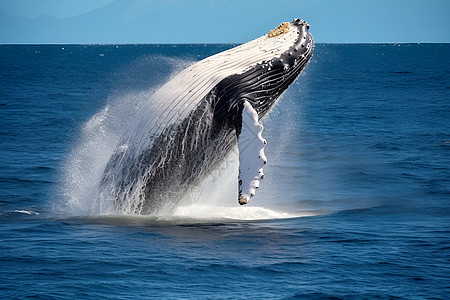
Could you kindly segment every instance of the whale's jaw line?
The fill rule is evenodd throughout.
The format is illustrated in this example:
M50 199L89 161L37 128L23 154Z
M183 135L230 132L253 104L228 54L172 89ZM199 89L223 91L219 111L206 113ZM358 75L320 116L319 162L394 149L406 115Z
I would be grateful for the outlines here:
M256 110L260 118L264 116L276 102L280 96L299 75L309 62L312 56L314 45L314 41L312 36L309 32L309 24L300 19L296 19L291 24L293 30L297 30L298 36L290 47L278 56L265 60L241 74L236 74L223 79L216 87L219 100L215 113L217 117L222 116L230 121L236 122L235 117L239 115L241 106L244 101L248 101Z

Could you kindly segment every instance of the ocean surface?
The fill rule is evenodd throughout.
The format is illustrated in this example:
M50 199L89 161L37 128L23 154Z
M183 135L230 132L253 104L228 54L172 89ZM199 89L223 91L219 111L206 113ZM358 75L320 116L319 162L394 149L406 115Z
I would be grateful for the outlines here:
M450 294L450 44L318 44L308 67L263 120L268 162L260 189L248 206L239 207L234 184L231 188L216 182L218 176L228 177L235 184L237 169L233 155L203 185L192 188L173 213L154 216L121 216L92 212L93 194L110 151L139 108L157 88L182 69L196 61L235 45L0 45L0 299L184 299L448 299Z

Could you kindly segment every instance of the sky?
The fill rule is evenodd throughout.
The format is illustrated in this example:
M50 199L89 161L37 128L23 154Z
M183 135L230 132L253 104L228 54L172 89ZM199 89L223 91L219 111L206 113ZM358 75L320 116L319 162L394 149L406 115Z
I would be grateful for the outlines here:
M242 43L263 35L284 21L291 21L295 18L302 18L311 25L311 31L317 43L417 43L430 42L450 43L450 0L204 0L0 0L0 44L17 43L56 43L109 44L144 43Z

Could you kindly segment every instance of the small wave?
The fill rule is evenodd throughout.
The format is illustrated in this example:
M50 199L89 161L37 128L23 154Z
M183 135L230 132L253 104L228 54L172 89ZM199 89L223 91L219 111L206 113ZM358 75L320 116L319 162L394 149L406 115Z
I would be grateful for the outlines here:
M40 213L35 211L22 209L16 209L16 210L1 212L0 215L4 216L21 215L37 216L41 214Z
M50 184L54 183L54 182L47 180L29 179L25 178L9 177L0 177L0 181L7 182L16 183L14 182L25 183L37 183Z
M11 212L24 214L31 215L39 215L39 213L34 211L24 210L14 210Z
M8 132L2 132L4 131L0 132L0 136L17 136L17 135L16 133Z
M32 170L50 171L54 171L55 169L54 167L44 166L36 166L38 167L29 168Z

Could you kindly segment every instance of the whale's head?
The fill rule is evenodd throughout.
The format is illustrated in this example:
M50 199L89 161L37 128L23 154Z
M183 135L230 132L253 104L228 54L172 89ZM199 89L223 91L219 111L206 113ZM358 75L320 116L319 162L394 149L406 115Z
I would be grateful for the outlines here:
M314 46L313 38L309 31L310 25L302 19L296 19L291 22L285 22L261 37L233 49L229 50L230 61L236 65L240 65L242 72L229 76L221 81L217 86L217 93L220 99L218 109L221 115L226 111L228 120L233 119L241 113L243 101L248 101L255 109L260 117L264 116L267 112L276 102L279 97L298 76L305 67L311 58Z

